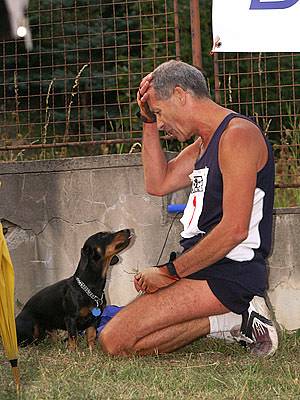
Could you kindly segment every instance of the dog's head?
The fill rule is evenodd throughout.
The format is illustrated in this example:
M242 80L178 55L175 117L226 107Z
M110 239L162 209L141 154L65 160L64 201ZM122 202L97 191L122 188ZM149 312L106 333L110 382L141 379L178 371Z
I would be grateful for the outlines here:
M119 260L117 254L126 248L130 243L131 239L134 235L132 230L128 229L124 229L117 232L99 232L89 237L86 241L81 251L81 257L78 269L82 271L88 268L94 271L100 272L103 279L106 275L109 265L115 265Z

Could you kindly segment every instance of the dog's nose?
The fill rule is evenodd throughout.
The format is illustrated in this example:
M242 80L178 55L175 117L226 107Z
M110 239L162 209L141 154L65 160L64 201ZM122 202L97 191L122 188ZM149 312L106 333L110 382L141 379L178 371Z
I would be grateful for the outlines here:
M135 234L134 229L129 229L129 237L130 239L135 236Z

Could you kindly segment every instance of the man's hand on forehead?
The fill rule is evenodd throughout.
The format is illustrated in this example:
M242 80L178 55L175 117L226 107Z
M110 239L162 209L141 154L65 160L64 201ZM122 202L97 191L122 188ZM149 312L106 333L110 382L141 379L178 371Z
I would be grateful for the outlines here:
M140 119L145 123L152 123L156 122L156 117L149 107L148 103L149 95L148 91L151 86L152 74L152 72L142 79L137 94L137 102L139 106L140 110L141 111L137 114Z
M143 78L139 86L138 93L138 100L139 100L144 103L146 102L149 96L149 95L147 92L150 87L151 87L152 73L150 73Z

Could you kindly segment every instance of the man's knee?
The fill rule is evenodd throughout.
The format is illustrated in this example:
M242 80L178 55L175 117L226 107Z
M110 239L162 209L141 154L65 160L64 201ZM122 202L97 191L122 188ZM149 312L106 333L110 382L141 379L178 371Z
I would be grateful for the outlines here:
M121 354L119 352L120 346L115 337L113 337L108 331L107 333L108 330L104 328L101 332L99 336L99 339L100 345L103 351L108 354L113 355L117 355Z
M102 330L99 336L99 340L100 344L101 347L104 352L110 355L128 355L132 353L131 349L130 348L130 344L125 342L122 337L121 335L117 335L115 334L107 327Z

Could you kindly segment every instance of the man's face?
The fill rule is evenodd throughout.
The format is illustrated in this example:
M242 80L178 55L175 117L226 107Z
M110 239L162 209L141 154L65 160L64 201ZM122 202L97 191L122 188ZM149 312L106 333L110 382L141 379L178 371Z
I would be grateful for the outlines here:
M189 139L193 135L188 132L188 125L185 116L186 111L185 111L184 107L180 102L179 98L176 94L172 94L170 98L166 100L159 100L156 98L154 89L150 88L147 93L149 93L148 104L150 108L156 116L157 120L158 129L166 132L178 140L183 142Z

